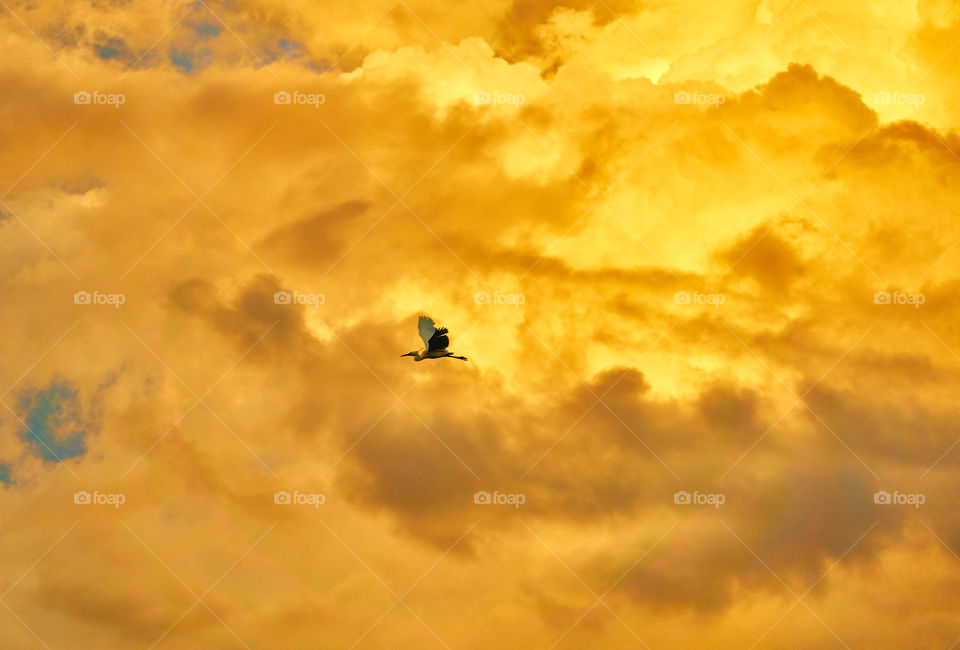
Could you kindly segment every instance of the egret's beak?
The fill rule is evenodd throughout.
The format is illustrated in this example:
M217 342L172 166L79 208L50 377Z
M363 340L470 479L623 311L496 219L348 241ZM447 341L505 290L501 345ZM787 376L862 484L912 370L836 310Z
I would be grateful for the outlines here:
M413 352L410 352L403 355L401 355L401 357L412 356L416 353Z

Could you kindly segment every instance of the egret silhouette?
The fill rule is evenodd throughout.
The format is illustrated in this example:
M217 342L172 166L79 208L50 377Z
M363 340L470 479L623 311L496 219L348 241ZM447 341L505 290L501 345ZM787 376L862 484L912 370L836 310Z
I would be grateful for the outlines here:
M467 361L465 356L457 356L447 350L449 345L448 330L444 327L437 328L432 318L420 314L418 321L418 331L425 344L425 349L418 351L413 351L400 356L413 356L416 362L426 359L437 359L447 357Z

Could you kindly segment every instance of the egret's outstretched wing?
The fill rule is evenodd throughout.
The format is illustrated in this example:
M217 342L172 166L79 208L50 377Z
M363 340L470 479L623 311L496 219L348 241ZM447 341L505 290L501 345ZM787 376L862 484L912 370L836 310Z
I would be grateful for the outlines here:
M447 328L442 327L437 329L429 341L427 347L428 351L445 350L449 345L449 340L447 335L448 331Z
M423 339L425 348L429 348L431 339L434 335L436 331L433 320L425 315L420 315L418 321L418 328L420 337Z

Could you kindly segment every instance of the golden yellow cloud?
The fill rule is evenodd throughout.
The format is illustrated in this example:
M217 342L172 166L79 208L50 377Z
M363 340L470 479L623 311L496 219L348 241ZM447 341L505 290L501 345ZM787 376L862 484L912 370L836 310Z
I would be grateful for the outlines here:
M329 3L245 0L231 3L10 2L2 7L0 245L1 277L0 492L6 532L0 539L0 646L121 648L950 647L960 636L954 592L960 575L960 518L955 514L960 229L955 218L960 157L955 110L960 8L956 3L650 2ZM470 361L400 359L420 343L415 318L425 311L451 330L452 348Z

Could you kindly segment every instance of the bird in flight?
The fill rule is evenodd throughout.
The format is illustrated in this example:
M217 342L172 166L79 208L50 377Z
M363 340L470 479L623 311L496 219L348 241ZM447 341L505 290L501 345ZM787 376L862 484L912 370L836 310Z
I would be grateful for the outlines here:
M448 330L444 327L437 328L433 320L428 316L420 315L418 321L419 336L423 339L425 346L423 350L410 352L400 356L413 356L415 361L420 361L426 359L435 359L448 357L467 361L465 356L457 356L447 350L449 345Z

